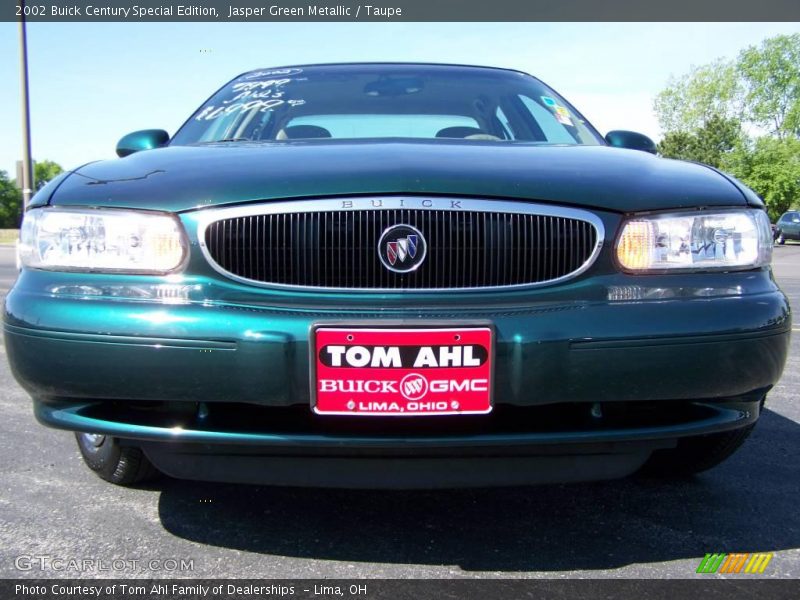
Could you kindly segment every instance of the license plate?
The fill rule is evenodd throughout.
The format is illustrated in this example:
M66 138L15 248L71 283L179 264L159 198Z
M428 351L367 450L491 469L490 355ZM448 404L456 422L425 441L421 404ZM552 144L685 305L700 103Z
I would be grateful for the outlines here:
M312 407L317 414L336 415L403 416L463 414L484 414L491 412L492 366L492 330L487 327L410 329L406 328L386 329L317 327L314 331L312 390Z

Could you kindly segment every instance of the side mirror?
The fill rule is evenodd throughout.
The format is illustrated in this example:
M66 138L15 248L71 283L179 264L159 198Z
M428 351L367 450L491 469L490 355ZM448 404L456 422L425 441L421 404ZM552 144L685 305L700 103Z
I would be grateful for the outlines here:
M607 133L605 139L610 146L643 151L653 154L657 154L657 148L653 140L646 136L636 132L621 130L615 130Z
M119 157L124 157L139 151L157 148L166 144L169 140L169 135L166 131L158 129L148 129L130 133L122 137L119 141L116 148L116 152Z

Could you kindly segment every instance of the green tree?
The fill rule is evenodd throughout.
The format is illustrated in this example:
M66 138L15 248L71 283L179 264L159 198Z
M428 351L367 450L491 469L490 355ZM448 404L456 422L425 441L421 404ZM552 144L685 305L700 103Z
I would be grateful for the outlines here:
M763 136L725 157L723 168L735 175L762 197L766 203L770 217L774 221L800 201L800 139L794 137L780 138L767 136Z
M666 134L662 140L657 145L658 153L663 157L684 160L696 160L696 154L694 148L696 138L695 134L684 131L674 131Z
M720 59L710 64L695 67L680 77L670 79L666 87L655 97L654 108L664 134L676 132L692 132L702 127L713 117L740 119L746 124L754 126L777 137L800 136L800 33L791 35L781 35L766 39L758 46L752 46L742 51L736 61Z
M782 139L788 136L800 137L800 33L791 35L781 35L767 39L758 47L754 46L747 48L740 54L737 66L744 90L744 96L747 118L754 124Z
M704 124L692 132L682 131L668 132L658 146L659 153L664 157L701 162L718 168L722 167L725 156L743 145L744 137L740 123L737 119L727 118L717 115L713 115L708 118Z
M800 34L775 36L742 51L736 61L721 61L695 68L680 78L673 78L655 99L654 108L665 135L659 145L659 151L663 156L703 162L733 173L752 188L766 201L770 215L774 219L791 207L800 205ZM747 134L759 136L750 139Z
M9 178L5 171L0 170L0 228L15 228L19 226L21 214L22 198L22 192Z
M656 96L654 107L660 126L665 133L693 131L702 127L713 118L730 119L741 118L742 108L741 104L742 90L735 63L731 61L719 60L711 64L695 67L688 73L678 78L671 78L666 88Z
M63 168L54 161L45 160L40 162L36 162L34 169L35 189L38 190L42 188L45 184L55 177L63 172Z

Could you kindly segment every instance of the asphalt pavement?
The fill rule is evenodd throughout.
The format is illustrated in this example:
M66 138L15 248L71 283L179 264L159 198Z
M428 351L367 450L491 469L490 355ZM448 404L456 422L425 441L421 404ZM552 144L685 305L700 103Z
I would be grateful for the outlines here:
M0 360L0 577L288 577L295 578L604 577L691 578L706 552L774 552L764 577L800 577L800 467L800 405L796 391L800 382L800 327L798 323L784 377L768 398L767 408L748 443L723 465L689 480L663 482L634 479L602 483L460 491L411 492L292 489L200 483L165 479L146 487L127 489L104 483L83 466L71 434L46 428L34 421L29 399L12 378L5 360ZM800 244L775 248L775 275L795 306L800 305ZM15 275L13 248L0 248L0 296L5 294Z

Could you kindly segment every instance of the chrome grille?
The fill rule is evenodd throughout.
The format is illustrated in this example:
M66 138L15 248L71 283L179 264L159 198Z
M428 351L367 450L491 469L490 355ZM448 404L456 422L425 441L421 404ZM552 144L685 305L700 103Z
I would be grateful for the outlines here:
M283 286L370 290L487 288L548 283L581 273L592 262L602 241L602 222L586 211L508 202L463 200L447 201L436 199L415 208L395 208L358 201L314 201L271 204L218 211L201 225L200 238L207 256L223 273L248 282ZM376 247L382 234L388 227L397 224L412 225L423 234L427 243L427 255L421 266L412 273L395 273L382 266Z

